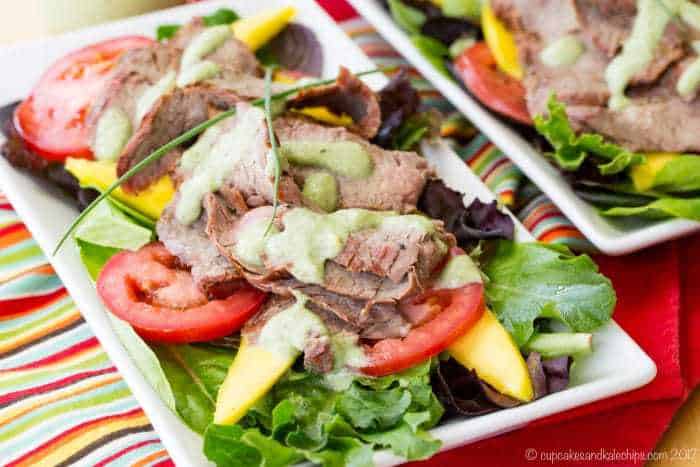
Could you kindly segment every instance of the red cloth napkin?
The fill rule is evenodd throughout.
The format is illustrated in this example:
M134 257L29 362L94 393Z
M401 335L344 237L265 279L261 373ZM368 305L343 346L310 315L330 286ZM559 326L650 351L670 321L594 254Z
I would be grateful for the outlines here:
M657 364L658 372L655 380L641 389L547 418L520 430L439 454L429 461L411 464L417 467L456 465L494 466L553 465L635 466L643 464L692 388L700 382L700 287L697 282L700 275L700 234L623 257L596 257L602 272L611 278L619 297L614 318ZM344 0L316 0L338 21L349 19L357 14Z

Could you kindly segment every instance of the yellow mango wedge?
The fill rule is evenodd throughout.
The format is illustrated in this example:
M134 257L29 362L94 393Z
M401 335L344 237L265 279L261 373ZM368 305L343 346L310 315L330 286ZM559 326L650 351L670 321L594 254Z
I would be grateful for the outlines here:
M650 153L645 155L646 159L645 162L633 166L630 171L630 175L637 191L646 191L654 187L657 175L664 167L667 163L681 156L677 153Z
M490 49L499 68L508 75L519 80L523 79L523 71L519 61L517 46L513 35L499 19L495 15L487 1L482 7L481 25L485 40Z
M335 126L349 126L353 124L352 118L348 115L344 113L340 115L332 112L327 108L323 106L315 106L311 107L306 107L299 109L293 109L293 113L298 113L312 118L318 121Z
M529 401L533 399L534 395L532 384L526 364L517 346L509 334L491 311L487 309L480 320L467 333L448 348L449 353L461 364L467 368L474 370L480 378L501 393L522 401Z
M234 424L240 420L255 403L259 401L294 363L296 357L285 358L269 351L262 347L250 344L245 336L243 336L238 352L218 393L214 418L214 424Z
M255 51L273 38L283 30L296 14L296 8L289 6L271 10L265 11L254 16L240 19L234 22L231 26L235 37L245 43L251 50Z
M164 209L173 197L175 190L172 180L166 176L157 181L146 190L136 195L128 194L120 187L113 191L111 196L149 217L153 219L158 219ZM104 161L95 161L84 159L68 158L65 163L66 170L78 179L81 186L104 190L117 180L116 171L116 163Z

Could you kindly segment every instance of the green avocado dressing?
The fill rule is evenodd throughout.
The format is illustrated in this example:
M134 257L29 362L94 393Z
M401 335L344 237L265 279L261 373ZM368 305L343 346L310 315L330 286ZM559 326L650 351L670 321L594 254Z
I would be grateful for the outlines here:
M335 391L343 391L348 389L357 375L353 369L361 368L367 365L369 361L363 349L358 344L358 336L345 333L337 333L331 336L331 347L334 359L334 367L332 371L324 375L324 383L331 389Z
M688 1L684 1L680 8L680 15L682 20L687 24L692 27L696 29L700 29L700 6L694 3Z
M188 171L194 170L203 159L207 156L214 146L222 132L222 128L227 120L224 120L209 128L202 134L196 142L185 151L184 151L179 163L181 168Z
M296 299L294 304L270 318L263 327L258 337L257 344L268 350L285 358L292 358L300 354L304 349L307 340L310 336L319 337L328 337L329 332L322 320L315 314L307 309L305 305L309 298L300 292L292 291Z
M245 259L250 264L262 264L261 258L263 253L270 264L289 267L290 273L299 280L306 283L321 284L324 279L326 261L335 257L342 251L350 234L357 231L375 228L390 230L398 227L416 229L427 234L435 233L434 223L427 218L419 215L399 215L392 212L382 212L359 209L346 209L327 214L317 213L305 208L292 208L282 216L284 231L268 233L263 242L254 241L260 237L260 226L253 222L237 231L237 243L243 242L246 246ZM239 254L238 248L234 247L233 254Z
M95 156L98 160L109 161L113 161L117 159L131 136L132 132L132 127L129 118L124 111L116 107L112 107L107 109L99 119L96 128L94 144L94 152Z
M576 63L585 50L584 45L580 39L572 35L566 35L549 44L546 48L541 51L540 58L545 65L553 68L570 66Z
M480 271L469 255L460 255L451 258L443 269L434 285L435 289L452 289L459 288L471 283L480 283L483 281Z
M340 332L332 334L320 317L305 307L309 297L300 292L292 291L296 300L294 304L270 318L261 330L256 344L284 358L295 358L303 352L310 337L329 340L334 362L332 371L324 375L324 383L329 387L337 391L344 390L348 388L356 376L352 369L360 368L366 365L368 360L363 350L358 344L358 337L352 334Z
M193 39L183 52L181 63L181 69L185 69L195 64L211 53L215 51L228 39L233 35L229 25L216 26L208 27Z
M260 122L264 120L264 112L257 107L250 107L237 115L236 126L230 131L222 133L208 152L203 149L188 157L186 164L192 168L192 175L181 186L179 190L179 199L176 209L176 218L181 224L189 225L198 219L201 213L203 197L208 193L217 191L233 171L242 155L254 152L253 144L257 141L257 134L261 127Z
M315 172L307 176L305 180L302 192L305 198L311 201L326 212L331 212L336 209L338 202L338 188L337 181L334 176L326 172Z
M269 218L261 218L240 231L233 248L233 252L235 256L244 266L252 268L259 268L264 266L261 254L265 249L266 234L273 235L280 231L274 225L269 225Z
M168 93L176 86L176 72L172 70L167 73L157 82L148 88L138 100L136 106L136 122L141 122L144 116L148 113L159 98Z
M622 52L613 59L605 70L605 78L611 94L608 105L612 110L619 110L625 107L627 103L625 90L632 77L641 72L652 62L656 49L670 20L679 13L683 5L689 2L683 0L637 0L637 14L634 21L631 33L624 43Z
M185 87L192 84L215 77L221 70L221 67L217 64L209 60L206 60L196 63L187 68L183 69L177 77L177 87Z
M316 141L291 141L283 144L280 149L286 159L292 164L324 168L340 175L355 178L366 178L372 173L373 169L372 159L363 146L358 143L349 141L328 142Z
M692 96L695 92L700 84L700 57L694 60L683 72L679 78L676 87L678 94L687 98ZM696 53L700 56L700 41L693 41L693 47Z
M229 25L216 26L208 27L193 39L183 52L180 68L180 72L177 78L177 86L183 87L214 77L220 72L220 66L213 62L203 59L208 55L214 52L227 40L232 36L232 31Z

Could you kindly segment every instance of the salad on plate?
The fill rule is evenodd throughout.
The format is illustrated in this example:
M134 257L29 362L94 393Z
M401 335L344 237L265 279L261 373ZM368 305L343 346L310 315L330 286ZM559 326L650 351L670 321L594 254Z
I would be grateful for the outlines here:
M494 203L470 202L442 182L417 150L421 141L435 136L438 115L425 109L405 73L397 72L380 91L371 90L359 77L382 70L353 73L343 68L333 79L320 79L324 51L311 29L293 22L294 8L286 7L243 19L227 8L181 25L161 25L155 39L137 36L115 38L77 50L52 64L24 102L3 108L4 158L72 195L82 211L59 244L74 242L124 345L147 380L184 423L204 437L204 454L218 466L287 465L305 460L324 465L371 465L375 449L387 449L406 459L426 459L441 447L428 430L452 417L472 417L523 404L567 388L577 360L595 351L592 332L609 321L615 304L615 291L590 258L553 245L514 242L514 221Z
M555 165L580 197L597 207L601 214L610 218L683 219L700 220L700 141L697 137L697 94L700 83L699 48L700 4L683 0L591 1L451 0L386 0L384 4L398 25L409 33L416 48L441 71L464 85L468 92L536 146Z

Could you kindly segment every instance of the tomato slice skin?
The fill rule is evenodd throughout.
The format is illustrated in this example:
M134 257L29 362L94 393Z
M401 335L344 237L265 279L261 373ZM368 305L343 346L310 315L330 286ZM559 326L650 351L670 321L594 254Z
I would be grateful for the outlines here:
M20 134L32 150L48 160L61 162L68 157L92 158L92 153L89 146L89 131L85 121L91 105L96 97L101 91L109 76L109 72L124 51L153 45L154 40L143 36L124 36L95 44L73 52L59 59L46 71L27 99L20 104L14 113L14 123Z
M439 302L443 304L443 310L427 321L414 328L403 338L384 339L371 346L366 346L365 351L370 363L360 370L365 374L377 377L396 373L407 369L438 354L463 335L480 319L485 309L483 284L476 282L457 289L446 289L429 291L416 300Z
M167 343L185 343L206 341L226 336L241 328L246 321L258 311L267 295L247 285L225 299L209 300L197 289L189 272L176 267L176 258L160 243L152 243L135 252L122 251L111 258L100 273L97 282L97 290L105 305L118 317L130 323L143 338L149 341Z
M506 74L499 69L495 59L487 44L483 42L479 42L466 50L454 61L454 69L469 90L487 107L518 122L532 126L533 122L528 110L525 97L525 89L520 81Z

